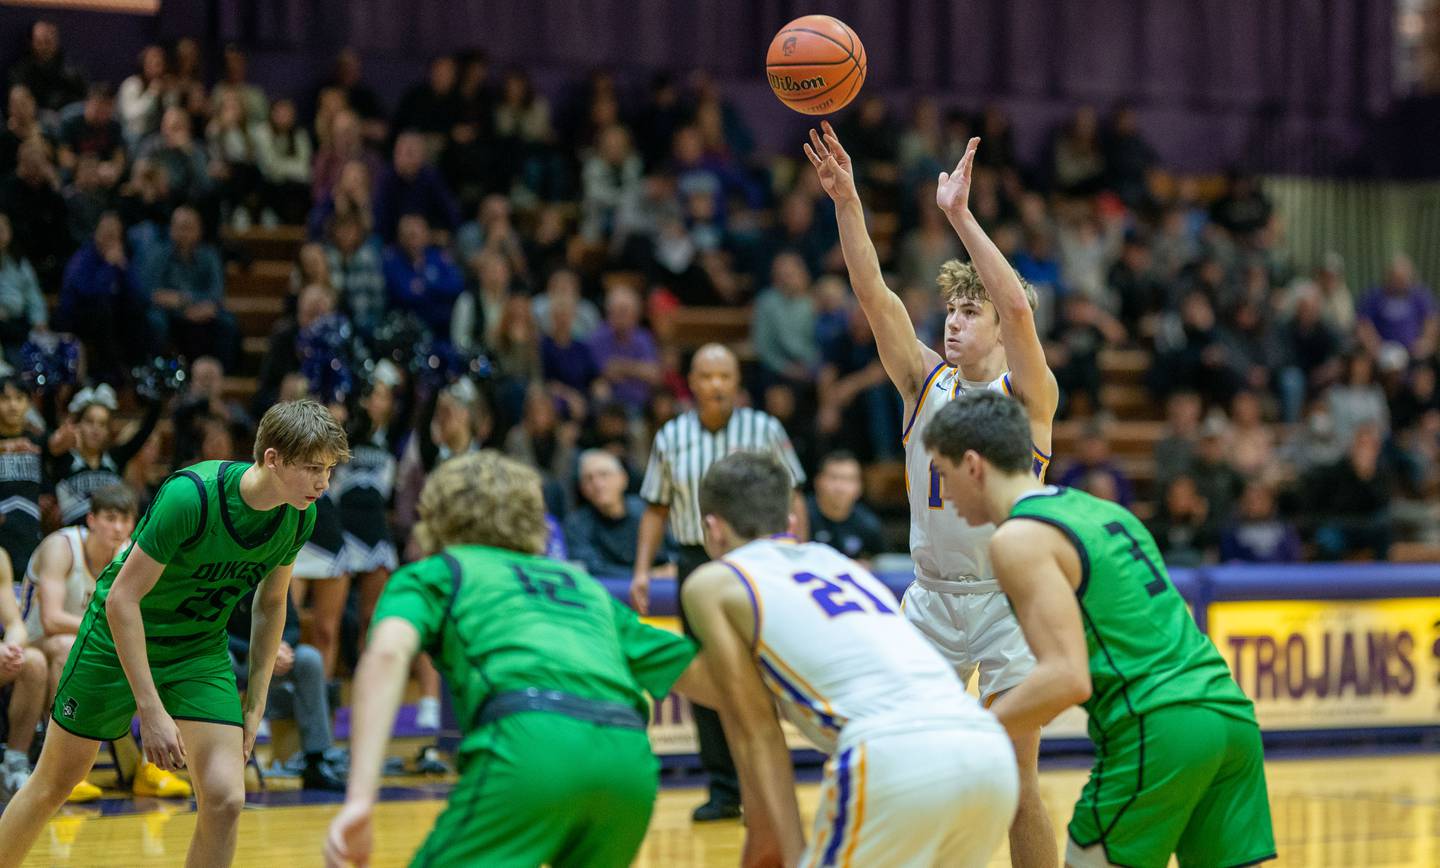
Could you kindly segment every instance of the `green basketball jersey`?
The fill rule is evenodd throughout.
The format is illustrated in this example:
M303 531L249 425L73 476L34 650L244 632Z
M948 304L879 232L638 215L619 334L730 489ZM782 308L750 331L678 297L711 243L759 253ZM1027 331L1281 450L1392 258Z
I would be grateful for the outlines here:
M1183 704L1203 706L1254 722L1253 704L1242 692L1215 646L1197 627L1183 599L1170 580L1159 551L1150 533L1129 510L1077 490L1051 486L1018 500L1010 516L1044 522L1064 532L1077 549L1083 575L1077 592L1089 653L1092 695L1084 706L1090 717L1091 737L1100 745L1099 735L1120 722L1167 706Z
M628 703L648 717L647 693L657 698L666 694L697 652L689 639L641 623L637 616L582 569L542 557L484 546L452 546L439 554L401 568L390 579L378 603L372 623L396 616L415 626L422 646L448 682L464 734L462 753L485 746L487 737L471 724L487 697L495 693L535 688L561 691L583 698Z
M278 566L291 564L314 528L316 509L313 505L302 512L285 504L267 511L252 510L240 497L240 480L250 463L207 461L179 471L166 480L127 544L101 573L86 618L94 621L96 640L113 645L104 609L108 594L124 562L136 546L165 567L159 579L140 605L151 662L226 649L226 625L237 600L253 591Z

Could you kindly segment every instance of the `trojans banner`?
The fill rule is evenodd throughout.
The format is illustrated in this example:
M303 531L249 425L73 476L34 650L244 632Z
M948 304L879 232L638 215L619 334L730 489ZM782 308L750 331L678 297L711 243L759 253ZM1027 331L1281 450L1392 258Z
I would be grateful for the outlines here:
M1315 601L1296 600L1212 602L1208 608L1208 632L1246 694L1254 700L1263 731L1433 726L1440 722L1440 597L1407 598Z

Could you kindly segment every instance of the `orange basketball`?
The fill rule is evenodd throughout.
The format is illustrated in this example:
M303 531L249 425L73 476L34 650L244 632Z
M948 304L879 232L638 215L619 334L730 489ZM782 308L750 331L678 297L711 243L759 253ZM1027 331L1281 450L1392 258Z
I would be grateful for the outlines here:
M791 21L776 34L769 47L766 60L767 78L774 93L785 105L801 113L819 115L839 111L855 97L864 81L868 64L865 50L855 32L842 21L827 15L806 15Z

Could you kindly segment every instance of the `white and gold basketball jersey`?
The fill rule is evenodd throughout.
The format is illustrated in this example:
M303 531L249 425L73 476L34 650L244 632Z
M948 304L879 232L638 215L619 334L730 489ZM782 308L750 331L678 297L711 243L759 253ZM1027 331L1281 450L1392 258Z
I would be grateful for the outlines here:
M72 565L66 576L63 610L70 614L82 617L95 589L97 577L89 572L83 546L88 532L84 526L63 527L59 532L68 543L72 557ZM21 595L23 613L28 634L34 639L44 635L40 614L40 602L38 590L38 579L28 563Z
M910 549L917 577L935 581L970 578L983 580L993 578L988 552L988 542L995 529L993 524L974 526L963 521L945 502L942 477L924 448L922 432L931 419L954 397L966 391L986 389L1013 396L1008 371L989 383L964 381L957 368L941 363L932 370L925 381L916 406L902 436L905 452L907 494L911 516ZM1035 476L1043 480L1051 458L1032 445Z
M818 748L833 753L842 728L937 718L990 731L1000 724L969 695L944 657L900 614L900 605L890 590L866 569L825 544L798 544L786 537L754 541L728 554L721 562L732 568L751 593L757 627L755 651L763 681L778 701L783 712Z

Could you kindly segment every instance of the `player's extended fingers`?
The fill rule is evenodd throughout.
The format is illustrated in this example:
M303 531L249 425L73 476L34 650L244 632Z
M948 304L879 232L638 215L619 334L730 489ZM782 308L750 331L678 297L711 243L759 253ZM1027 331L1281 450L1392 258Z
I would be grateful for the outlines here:
M821 135L815 129L811 128L808 132L814 151L823 159L830 156L830 151L822 141Z
M833 127L828 120L823 120L822 125L827 143L829 143L840 159L848 159L848 154L841 143Z
M810 144L806 143L803 147L804 152L811 163L816 169L820 168L822 162L813 149Z

